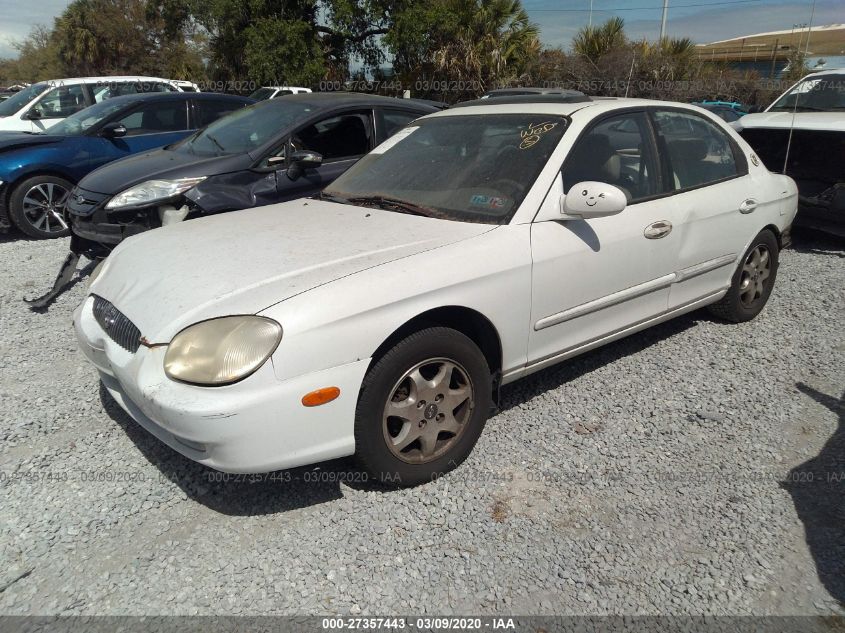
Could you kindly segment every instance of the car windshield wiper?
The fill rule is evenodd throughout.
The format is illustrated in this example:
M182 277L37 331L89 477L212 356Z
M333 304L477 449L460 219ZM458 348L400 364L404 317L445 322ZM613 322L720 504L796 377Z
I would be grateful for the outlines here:
M410 202L399 199L375 195L370 196L362 196L349 198L348 202L356 205L365 206L372 206L380 209L396 211L404 213L426 217L433 217L433 211Z
M352 204L347 198L333 194L325 192L320 192L314 196L313 195L314 199L323 200L343 204Z
M220 151L225 153L225 149L219 141L213 136L209 134L205 134L204 136L214 143L220 150Z
M770 110L785 111L792 111L794 110L798 112L807 111L812 111L823 112L827 109L806 105L799 105L797 106L780 106L771 108Z

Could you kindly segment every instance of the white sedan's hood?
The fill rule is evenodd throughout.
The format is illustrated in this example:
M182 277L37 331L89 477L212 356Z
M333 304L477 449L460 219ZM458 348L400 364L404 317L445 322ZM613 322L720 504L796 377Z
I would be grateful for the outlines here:
M251 314L320 285L378 265L478 235L495 227L488 225L448 221L312 200L301 200L183 222L126 239L108 258L102 272L92 285L90 291L110 301L137 326L150 343L167 342L184 327L201 320L231 314Z
M741 129L754 129L758 128L779 129L787 129L791 127L802 130L837 131L845 131L845 112L795 112L778 111L752 114L741 117L738 122Z

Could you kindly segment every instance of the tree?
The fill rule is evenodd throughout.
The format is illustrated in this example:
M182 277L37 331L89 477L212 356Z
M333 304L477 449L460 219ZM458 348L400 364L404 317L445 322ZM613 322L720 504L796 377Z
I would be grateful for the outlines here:
M530 21L519 0L436 0L426 3L407 7L398 14L384 41L393 56L394 68L402 83L431 96L437 96L452 101L474 96L501 83L505 83L523 75L539 54L538 27Z
M33 82L61 76L63 69L57 50L51 37L51 32L45 25L36 25L24 40L14 44L14 48L19 52L18 60L9 60L3 73L8 81L18 81Z
M257 21L244 32L245 45L244 52L244 61L249 73L250 80L263 85L300 85L309 86L318 82L325 76L326 68L320 42L314 31L313 26L301 20L291 20L275 18L262 18Z
M74 0L56 20L50 39L56 48L65 73L75 75L139 74L162 75L178 78L200 78L203 73L202 51L186 28L189 24L187 15L179 10L176 0L157 2L150 0Z
M624 47L627 41L624 31L624 20L619 17L613 17L606 21L603 25L583 27L573 39L573 49L575 53L584 57L594 64L598 63L599 59L614 50Z

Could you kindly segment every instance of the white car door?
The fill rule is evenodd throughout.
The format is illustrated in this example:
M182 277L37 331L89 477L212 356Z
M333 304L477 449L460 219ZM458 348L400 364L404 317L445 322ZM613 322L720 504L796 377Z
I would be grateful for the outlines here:
M544 203L557 205L561 193L577 194L573 187L576 183L590 180L608 183L622 188L629 200L628 206L618 215L586 220L542 221L532 224L531 243L533 262L531 324L528 345L528 369L544 366L665 312L676 265L678 243L671 231L677 210L672 195L665 195L650 126L645 112L640 110L614 114L597 122L583 134L567 157L561 175Z
M660 155L664 158L667 180L674 190L678 216L674 231L678 245L677 279L670 292L669 308L675 308L706 297L728 286L739 258L742 254L750 237L754 236L756 219L754 211L770 202L762 199L760 189L750 176L746 159L739 145L715 123L701 115L687 110L655 108L651 113Z

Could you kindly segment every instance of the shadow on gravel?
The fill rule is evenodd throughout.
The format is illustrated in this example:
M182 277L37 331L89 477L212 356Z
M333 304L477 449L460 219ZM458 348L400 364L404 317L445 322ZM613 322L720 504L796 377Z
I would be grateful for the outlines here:
M791 249L803 253L818 254L834 256L845 258L845 239L829 234L804 228L795 228L792 235L793 241Z
M651 327L641 332L624 338L540 371L526 378L502 388L501 401L501 412L520 405L545 392L556 388L583 375L630 355L638 353L659 342L680 334L693 327L699 322L708 318L706 311L699 310L688 314L679 316L662 324Z
M358 489L379 489L379 487L360 483L361 473L354 468L351 459L334 460L313 466L252 476L225 474L192 461L170 448L139 426L113 399L101 383L100 398L106 412L122 429L148 461L156 467L164 477L176 484L189 498L221 514L237 516L250 516L274 514L328 502L342 497L340 483L345 482Z
M795 384L800 391L838 415L838 427L817 456L791 470L782 486L791 495L798 515L804 525L806 541L814 559L819 579L832 597L845 607L845 393L839 398L822 393L802 383Z

